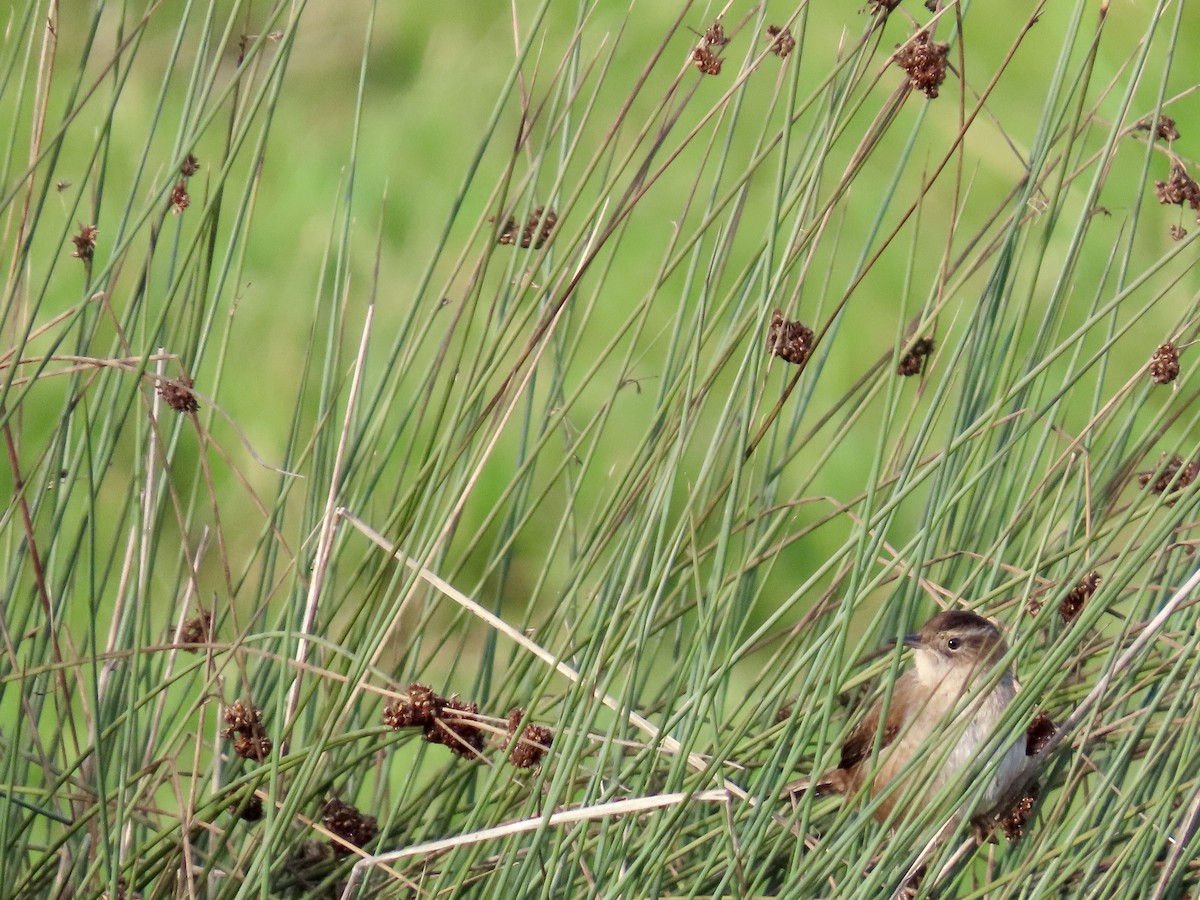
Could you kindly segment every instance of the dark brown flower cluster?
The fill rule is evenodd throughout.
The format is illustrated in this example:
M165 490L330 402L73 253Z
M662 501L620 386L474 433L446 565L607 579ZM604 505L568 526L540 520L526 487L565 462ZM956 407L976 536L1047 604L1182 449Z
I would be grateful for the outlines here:
M170 196L171 213L178 215L184 212L190 204L190 198L188 193L186 180L181 178L174 187Z
M910 350L900 361L897 368L897 372L900 376L907 377L921 374L926 358L933 352L935 345L933 338L923 337L914 342Z
M1174 381L1180 375L1179 350L1172 342L1167 342L1160 345L1153 353L1148 368L1152 382L1156 384L1166 384Z
M1075 585L1062 601L1059 606L1059 613L1064 623L1069 623L1076 618L1098 588L1102 577L1094 571L1089 573Z
M714 22L706 31L702 38L702 43L693 52L692 58L701 73L707 75L716 75L720 73L723 61L719 54L730 41L725 35L722 26L719 22Z
M519 708L515 708L509 711L508 722L508 736L505 747L512 745L508 758L510 763L517 768L531 768L539 765L542 759L552 746L553 732L547 727L535 724L529 724L524 728L515 744L511 744L524 717L524 711Z
M1035 756L1046 746L1057 731L1056 727L1048 715L1043 711L1039 710L1027 728L1026 737L1026 756Z
M373 840L378 833L377 823L375 818L362 813L354 807L334 798L326 802L323 812L323 823L326 829L341 840L331 840L330 844L336 855L346 855L352 852L350 845L361 848Z
M553 232L558 220L557 213L539 206L529 216L522 230L518 236L516 220L509 216L496 241L502 245L511 245L519 243L520 248L529 248L540 249Z
M1158 472L1154 471L1141 472L1137 475L1139 484L1143 487L1149 486L1152 493L1161 494L1168 490L1181 491L1189 486L1200 474L1200 467L1194 462L1183 460L1179 455L1174 455Z
M804 363L812 351L814 344L814 334L811 328L798 321L789 321L784 319L780 310L774 309L768 329L766 350L771 354L778 356L786 361L799 365Z
M213 616L211 611L202 609L198 614L187 621L181 630L179 636L179 643L184 644L197 645L207 643L211 640Z
M199 162L193 154L189 153L180 167L180 177L174 187L170 196L170 207L172 213L177 215L182 213L190 206L190 199L187 188L188 184L188 179L200 169Z
M1172 240L1177 242L1187 236L1187 230L1183 227L1177 224L1171 224L1168 228L1168 233Z
M889 13L900 4L900 0L870 0L869 4L872 12L876 12Z
M1194 210L1200 210L1200 185L1188 175L1182 164L1176 161L1172 164L1168 180L1155 182L1157 200L1164 205L1188 205Z
M769 50L782 59L787 58L796 47L796 41L792 36L789 29L774 25L769 25L766 30L768 36L772 41Z
M251 792L248 796L235 800L229 808L229 812L239 819L248 822L256 822L262 819L264 812L263 800L258 794Z
M70 238L75 246L72 256L86 262L93 260L98 228L93 225L80 225L79 233Z
M922 30L898 50L894 57L896 64L907 72L910 86L925 93L931 99L938 97L940 87L945 78L948 44L931 41L928 31Z
M449 698L442 697L425 684L411 683L408 700L397 700L384 707L383 722L391 728L421 727L425 738L428 742L447 746L455 755L470 759L480 758L485 745L485 733L475 722L478 711L477 704L464 702L455 695Z
M1153 128L1157 138L1170 142L1178 140L1180 136L1173 118L1159 115L1157 128L1154 127L1154 120L1151 116L1137 123L1135 129L1150 132Z
M1023 837L1027 823L1033 812L1040 793L1038 786L1034 783L1028 790L1025 795L1016 802L1012 808L1000 821L1000 825L1008 841L1014 843Z
M261 762L270 754L273 746L271 739L265 735L262 725L262 712L257 708L238 700L224 709L223 717L228 727L221 732L221 736L233 740L235 753L240 757Z
M156 389L167 405L177 412L184 413L193 413L198 411L199 405L194 393L189 389L194 385L194 381L186 376L181 376L176 382L161 380Z

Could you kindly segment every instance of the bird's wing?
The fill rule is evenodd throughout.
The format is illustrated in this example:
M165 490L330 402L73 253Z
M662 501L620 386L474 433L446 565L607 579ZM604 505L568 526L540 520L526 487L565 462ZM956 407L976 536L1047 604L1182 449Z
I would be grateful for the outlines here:
M883 703L883 697L877 700L866 715L859 721L842 745L838 769L847 770L869 758L874 750L879 751L890 745L900 733L905 716L905 704L903 698L909 695L909 691L903 689L903 682L915 673L910 671L901 676L895 685L878 745L875 745Z

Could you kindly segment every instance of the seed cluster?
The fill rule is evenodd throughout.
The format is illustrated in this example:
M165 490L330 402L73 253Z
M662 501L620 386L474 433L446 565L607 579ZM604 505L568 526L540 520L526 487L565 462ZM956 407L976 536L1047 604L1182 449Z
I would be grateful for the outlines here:
M258 708L239 700L225 708L223 717L227 727L221 732L221 736L233 740L233 751L240 757L261 762L269 756L273 747L271 739L267 737L262 726L262 713Z
M551 747L554 733L547 727L531 723L525 727L514 746L512 742L523 719L525 713L519 707L509 711L508 722L508 736L505 747L512 746L507 759L516 768L532 768L540 764L541 760Z
M170 198L170 206L172 213L177 215L183 213L191 203L187 188L188 184L188 179L200 169L199 162L193 154L189 153L180 167L180 177L173 189Z
M230 813L241 820L252 823L261 820L264 814L264 808L262 799L258 794L251 792L247 797L234 800L229 809Z
M1160 345L1153 353L1148 368L1152 383L1157 384L1167 384L1172 382L1180 375L1179 351L1173 342L1167 342Z
M326 802L323 812L323 823L326 829L341 840L331 840L330 844L335 854L346 855L352 852L350 845L361 848L373 840L378 833L378 826L375 818L364 814L354 807L334 798Z
M1137 477L1141 487L1149 487L1152 493L1161 494L1167 491L1178 492L1188 488L1200 472L1200 467L1196 462L1186 461L1176 454L1159 470L1140 472Z
M157 387L157 391L167 405L177 412L184 413L196 413L199 409L199 404L194 393L189 389L194 385L194 381L185 375L174 381L160 380Z
M480 758L485 745L484 732L475 722L478 711L477 704L464 702L456 695L445 699L426 685L414 683L409 686L408 700L398 700L385 706L382 720L391 728L421 727L426 740L431 743L445 745L458 756L470 759Z
M814 334L811 328L798 321L789 321L784 319L780 309L774 309L768 329L766 350L770 353L794 364L801 365L806 361L814 346Z
M75 247L72 256L86 262L93 260L98 228L94 225L80 225L80 231L71 238Z
M1102 577L1094 571L1089 573L1075 585L1062 601L1059 606L1059 613L1064 623L1069 623L1075 619L1098 588Z
M771 40L770 51L782 59L786 59L796 47L796 42L789 29L774 25L769 25L766 30L768 36Z
M179 636L179 643L184 644L196 645L208 643L211 639L212 631L213 615L211 611L202 609L198 614L187 621L181 630ZM192 648L194 653L197 648Z
M1146 118L1137 123L1135 129L1148 132L1153 130L1157 137L1169 143L1179 139L1180 135L1177 129L1175 120L1167 116L1159 116L1155 127L1153 117Z
M539 205L529 216L519 236L517 230L517 223L511 215L506 221L497 238L497 243L503 245L512 245L517 244L524 249L540 249L551 236L558 221L558 216L553 210L549 210Z
M921 30L911 40L899 48L893 58L898 66L907 72L910 86L914 89L923 91L930 100L937 97L946 72L946 60L949 48L947 44L932 41L928 30Z
M1176 161L1172 163L1167 181L1155 181L1156 194L1158 201L1164 205L1189 205L1193 210L1200 211L1200 185L1188 175L1187 171L1180 162Z
M926 358L933 352L935 345L934 340L930 337L923 337L914 342L911 348L900 361L897 368L897 373L903 377L909 377L921 374Z
M693 51L692 59L702 74L714 76L720 74L723 61L719 54L730 41L725 35L722 25L718 22L714 22L706 31L702 38L701 44Z

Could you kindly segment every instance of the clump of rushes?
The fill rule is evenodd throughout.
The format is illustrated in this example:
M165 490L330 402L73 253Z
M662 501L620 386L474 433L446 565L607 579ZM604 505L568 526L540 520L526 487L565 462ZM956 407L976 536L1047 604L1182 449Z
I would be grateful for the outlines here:
M553 739L553 731L547 727L535 724L526 725L515 744L511 744L524 717L524 711L519 708L513 708L508 714L508 741L505 746L512 745L508 758L510 763L517 768L531 768L537 766L551 747Z
M431 743L444 745L461 758L475 759L481 757L485 744L485 732L473 721L478 713L477 704L464 702L456 695L445 699L426 685L412 682L408 691L408 699L394 701L385 706L382 717L384 724L396 730L408 727L422 727L424 739Z
M330 845L336 855L346 855L352 852L351 846L362 848L377 836L378 830L376 819L363 814L356 808L333 797L323 807L323 824L328 831L340 840L330 840Z
M894 59L897 65L906 71L910 86L915 89L923 91L930 100L938 97L939 89L945 78L948 47L945 43L933 42L927 30L922 30L896 52Z
M1167 384L1174 381L1180 373L1179 356L1179 349L1171 342L1167 342L1160 345L1153 353L1148 368L1152 383L1157 384Z
M786 361L799 365L805 362L813 349L814 341L814 334L811 328L798 321L789 321L784 319L780 310L774 309L772 315L768 330L766 350L771 354L778 356Z
M933 352L935 345L934 340L929 337L923 337L915 341L910 349L900 361L897 368L897 373L903 377L909 377L921 374L926 358Z
M789 29L774 25L769 25L766 30L768 36L772 41L769 50L782 59L786 59L796 47L796 41L792 36Z
M1069 623L1075 619L1098 588L1102 577L1094 571L1089 573L1077 583L1061 602L1059 607L1059 611L1064 623Z
M1149 486L1152 493L1160 494L1169 490L1181 491L1187 488L1196 478L1200 471L1195 462L1185 462L1177 453L1159 470L1138 473L1138 482L1143 487ZM1174 500L1168 501L1173 504Z
M198 614L187 621L181 630L179 636L179 644L196 645L207 643L211 640L213 616L209 610L202 609ZM193 647L191 652L196 652L197 648Z
M223 717L228 727L221 732L222 737L232 739L234 752L240 757L261 762L272 752L273 744L262 728L262 712L257 708L238 700L224 709Z
M177 412L184 413L193 413L199 411L199 405L194 393L189 389L194 385L194 381L186 376L182 376L176 381L159 380L157 387L158 393L171 408Z

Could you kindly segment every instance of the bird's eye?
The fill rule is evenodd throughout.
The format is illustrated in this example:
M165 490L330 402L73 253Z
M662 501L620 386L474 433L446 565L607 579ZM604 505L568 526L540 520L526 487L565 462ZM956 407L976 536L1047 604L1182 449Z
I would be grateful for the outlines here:
M949 638L947 641L947 646L949 650L953 651L958 649L961 645L960 639L956 638Z

